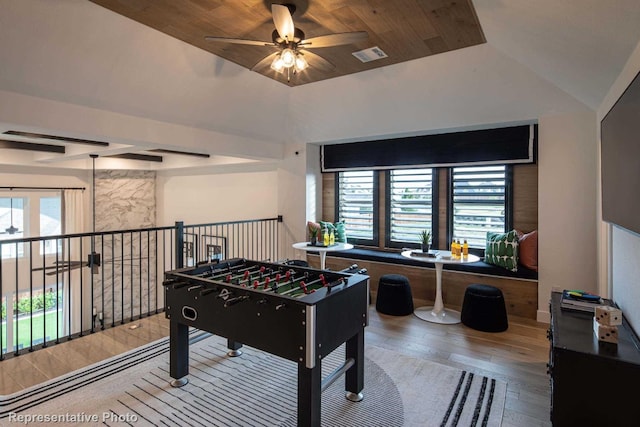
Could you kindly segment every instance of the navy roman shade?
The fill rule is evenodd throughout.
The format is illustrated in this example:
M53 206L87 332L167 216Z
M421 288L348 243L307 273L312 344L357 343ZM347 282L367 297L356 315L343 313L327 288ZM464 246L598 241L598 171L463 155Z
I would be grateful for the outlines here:
M427 167L442 167L468 165L506 164L519 163L535 163L535 158L537 139L537 125L533 124L500 128L448 133L339 144L323 145L321 152L322 172L332 172L352 170L391 169Z

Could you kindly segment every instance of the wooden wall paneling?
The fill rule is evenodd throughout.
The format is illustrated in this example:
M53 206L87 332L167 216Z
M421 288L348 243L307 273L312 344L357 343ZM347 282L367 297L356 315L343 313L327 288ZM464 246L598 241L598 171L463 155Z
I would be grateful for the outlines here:
M321 213L322 211L322 219L329 221L334 222L338 220L338 218L335 218L335 193L336 173L322 173L322 204L323 202ZM320 221L320 218L315 219Z
M447 250L450 248L447 242L448 237L447 232L447 223L448 187L447 181L449 172L449 168L442 168L438 170L438 231L439 235L438 244L434 249Z
M451 271L443 270L443 299L446 307L457 310L461 309L465 291L470 284L477 283L495 286L502 290L506 304L507 314L535 320L537 315L538 295L538 282L534 281ZM372 294L372 300L374 303L380 277L385 274L400 274L406 276L410 283L415 306L433 305L435 297L436 285L435 268L409 266L369 261L365 261L327 256L326 261L326 267L331 270L338 271L346 268L355 263L361 268L366 268L370 279L370 287ZM313 268L320 268L319 256L307 253L307 260Z
M386 228L385 224L386 206L386 171L378 171L378 189L379 187L378 212L379 223L378 226L379 234L378 247L382 249L385 248Z
M514 189L514 228L524 232L529 232L538 229L538 169L537 164L525 164L521 165L515 165L513 169Z

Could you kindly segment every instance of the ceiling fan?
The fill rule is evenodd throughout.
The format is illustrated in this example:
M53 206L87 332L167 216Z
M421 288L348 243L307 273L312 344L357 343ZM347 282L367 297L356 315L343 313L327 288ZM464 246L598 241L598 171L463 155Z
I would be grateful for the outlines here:
M90 267L92 274L98 274L101 263L101 255L95 251L95 238L92 234L91 239L91 252L88 254L87 261L56 261L52 266L33 268L32 271L53 270L44 274L48 275L53 275L85 267ZM92 201L93 209L92 213L93 217L93 233L95 233L96 216L95 187L95 178L96 174L95 167L95 159L99 156L95 154L90 154L92 161L92 183L93 187L92 194Z
M0 232L0 234L8 234L12 235L20 232L20 230L13 225L13 198L10 198L10 227L6 228L4 232Z
M96 252L95 247L95 236L91 235L91 251L87 256L87 261L56 261L52 265L43 267L33 268L32 271L46 271L46 275L50 276L86 267L91 269L92 274L98 274L101 263L122 263L126 261L138 260L147 258L141 258L131 257L127 258L101 259L101 254ZM99 156L95 154L90 154L92 161L92 180L93 188L92 192L93 218L93 224L92 228L94 235L96 228L96 203L95 198L96 188L95 184L96 180L95 159Z
M275 29L272 34L272 41L261 41L237 38L206 36L205 40L210 41L257 46L274 47L279 50L267 56L252 67L251 71L258 71L269 66L278 73L287 73L287 78L289 82L292 73L300 72L308 67L310 60L317 68L334 69L335 65L320 56L313 53L308 49L322 48L354 43L367 39L368 35L366 31L360 31L330 34L306 39L303 31L295 27L292 16L296 9L294 4L277 4L273 3L271 9Z
M88 261L60 261L54 262L54 265L43 267L33 268L32 271L40 271L44 270L48 272L44 273L49 276L50 276L70 271L84 267L91 267L94 274L97 274L97 269L100 265L100 254L92 253L88 255Z

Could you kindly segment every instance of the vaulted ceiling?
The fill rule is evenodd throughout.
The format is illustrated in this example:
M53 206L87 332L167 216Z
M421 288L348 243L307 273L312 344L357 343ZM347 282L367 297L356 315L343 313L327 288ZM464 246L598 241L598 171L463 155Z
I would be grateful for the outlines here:
M17 165L90 169L89 153L101 155L100 168L185 169L275 164L283 158L284 143L332 143L392 137L535 120L542 116L581 110L596 110L640 42L640 2L636 0L605 2L598 0L397 0L310 0L296 4L293 20L310 37L349 31L367 31L369 38L357 43L313 50L336 65L336 70L314 70L313 64L288 84L282 75L256 73L249 69L271 50L267 47L217 44L204 40L206 35L269 40L274 27L267 0L175 0L0 0L0 140L0 165L3 172ZM375 46L383 50L389 58L362 64L352 55L353 51ZM16 150L16 143L48 144L51 151ZM93 145L57 137L103 142L109 145Z

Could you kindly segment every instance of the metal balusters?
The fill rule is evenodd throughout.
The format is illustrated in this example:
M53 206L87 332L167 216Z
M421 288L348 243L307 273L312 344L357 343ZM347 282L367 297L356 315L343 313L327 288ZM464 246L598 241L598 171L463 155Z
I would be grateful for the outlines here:
M32 272L29 276L29 329L30 333L29 340L29 351L32 352L33 350L33 275ZM30 271L32 271L33 267L32 261L33 257L32 244L29 244L29 261Z
M4 302L3 281L3 265L2 261L1 256L3 252L3 245L0 241L0 305ZM6 339L2 332L2 328L0 326L0 361L4 360L4 339ZM5 310L5 319L8 314L8 301L5 305L6 309ZM0 318L0 322L4 319ZM8 350L8 343L7 348Z
M60 309L59 305L60 301L60 278L59 269L56 268L55 274L56 278L56 292L55 296L56 300L56 338L55 343L58 345L60 337L60 326L59 322L60 318ZM55 241L56 248L55 259L56 266L59 265L59 250L58 252L59 243L61 243L60 239L56 238Z
M82 337L83 335L83 308L84 304L83 291L84 286L83 283L83 276L84 276L81 272L79 275L80 284L79 291L79 302L80 300L79 307L80 311L79 316L80 325L79 330L79 336ZM83 240L81 237L79 240L80 249L79 247L80 259L83 253Z
M15 317L14 324L17 325L18 319L18 311L17 300L19 293L19 276L18 253L18 244L16 241L15 246L15 292L14 297L16 302L15 306L17 307L13 310L13 314ZM19 328L16 327L14 340L15 344L14 348L16 357L19 353ZM7 301L7 306L11 305L13 308L13 301Z
M178 264L184 264L186 257L184 241L191 244L190 263L208 261L221 255L223 259L238 257L277 260L278 234L275 219L215 223L186 226L71 234L66 235L18 239L0 243L0 301L6 301L7 324L14 327L0 330L0 361L9 354L20 355L27 346L32 351L58 343L63 339L69 340L97 331L96 321L100 321L101 329L164 311L164 296L159 294L164 272L178 268ZM12 270L10 262L14 262L15 280L6 273ZM15 301L3 294L9 289L15 294ZM20 309L12 307L22 300ZM42 246L40 256L34 251ZM29 273L29 282L23 277ZM88 292L84 286L92 286ZM180 256L175 252L180 247ZM90 268L95 266L96 274Z
M111 265L111 327L115 327L115 262L112 262ZM112 259L115 255L115 234L111 234L111 253Z
M43 320L43 342L42 346L47 348L47 335L46 318L47 308L46 277L46 271L43 267L42 274L42 293L43 301L42 308L43 314L42 312ZM45 265L46 251L46 240L42 242L42 260L43 266Z
M106 266L104 262L105 247L104 242L104 236L101 236L101 253L103 257L103 261L102 263L103 267L101 269L101 310L98 314L98 319L101 325L101 330L104 330L104 324L105 302L105 274Z
M71 271L70 269L67 269L65 273L67 274L68 284L67 293L68 291L68 302L67 306L68 312L67 338L69 340L73 339L72 328L72 310L73 304L75 300L72 294ZM71 259L71 242L70 238L67 238L67 260L70 261ZM64 256L63 259L64 262Z

